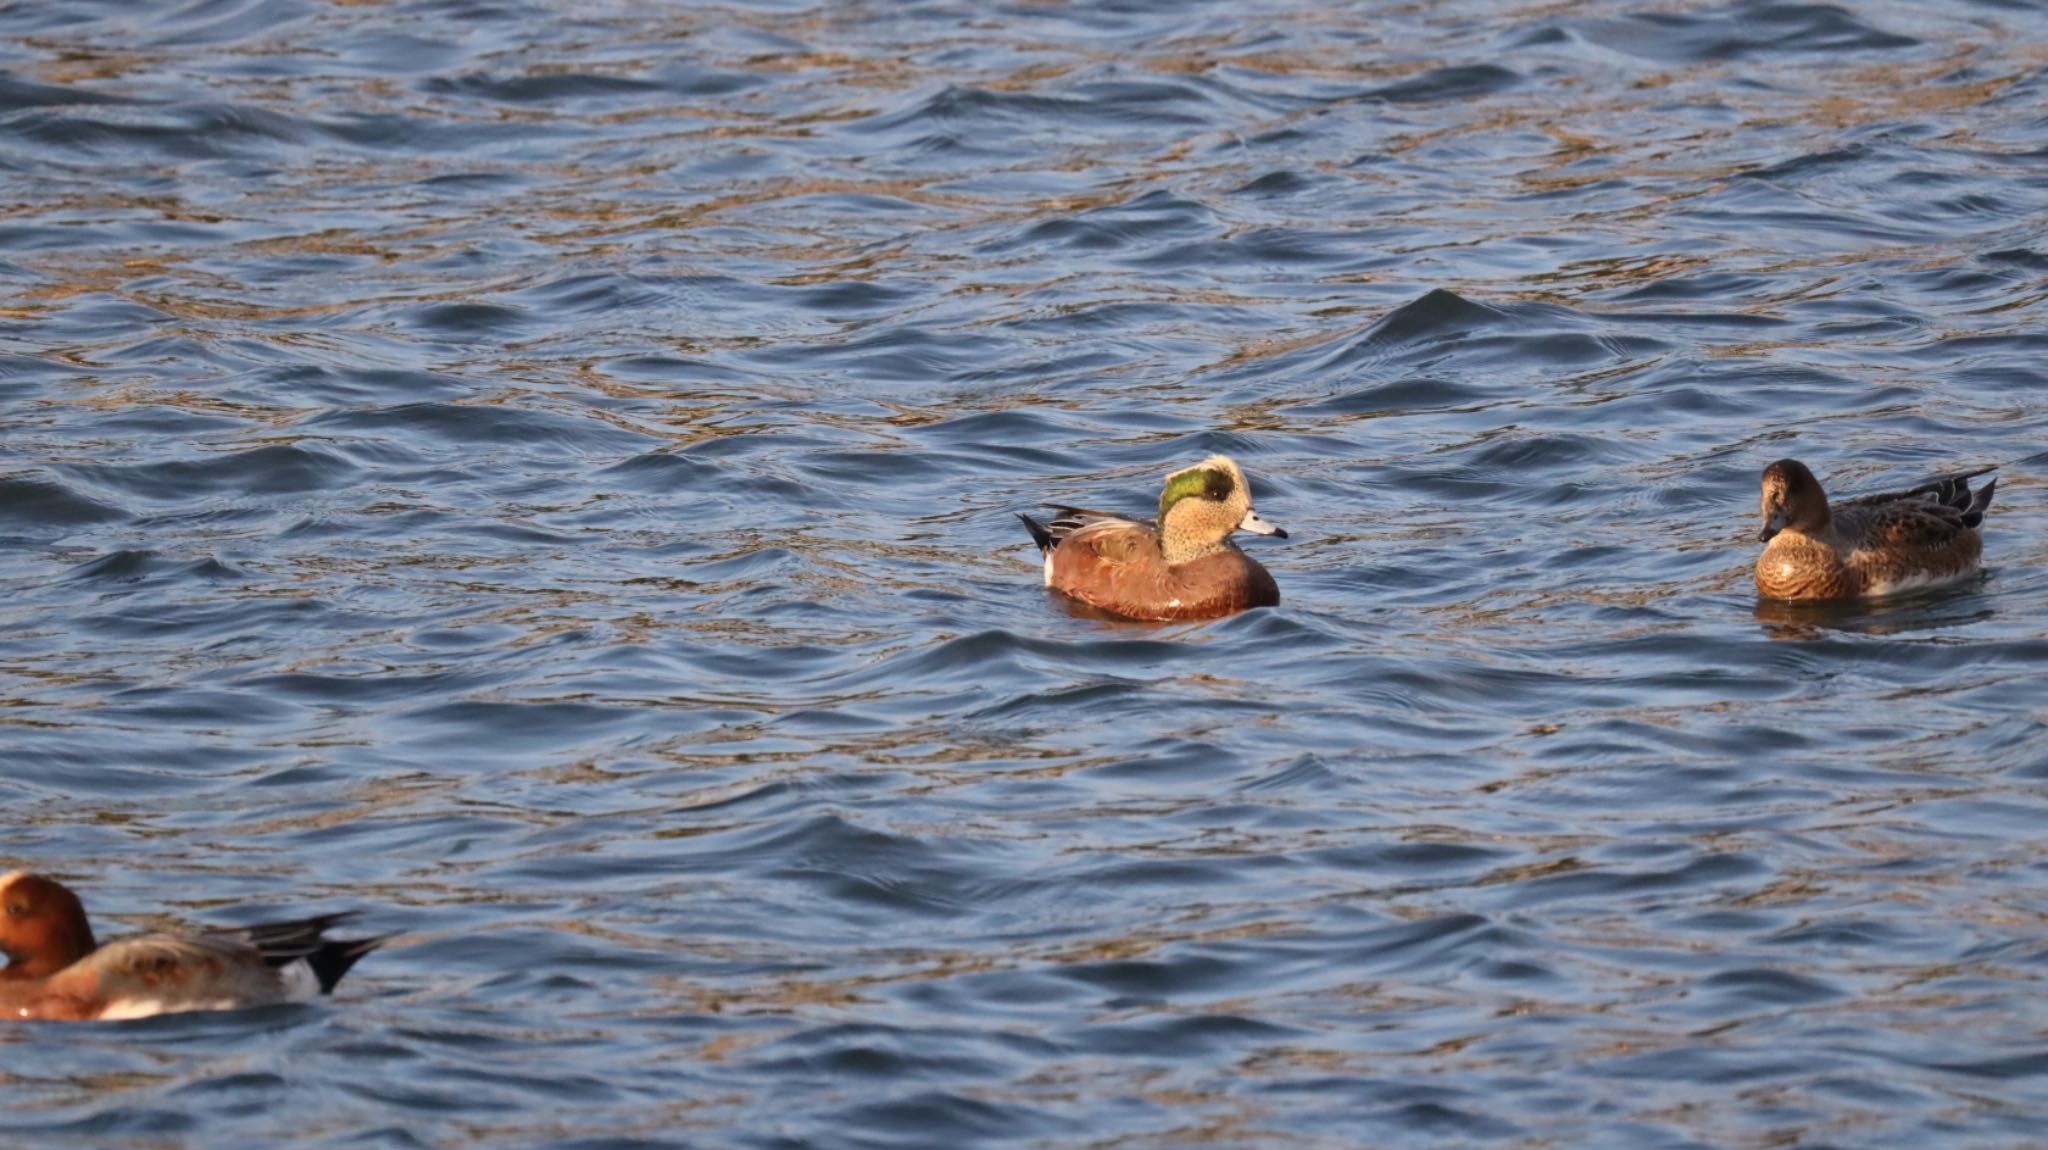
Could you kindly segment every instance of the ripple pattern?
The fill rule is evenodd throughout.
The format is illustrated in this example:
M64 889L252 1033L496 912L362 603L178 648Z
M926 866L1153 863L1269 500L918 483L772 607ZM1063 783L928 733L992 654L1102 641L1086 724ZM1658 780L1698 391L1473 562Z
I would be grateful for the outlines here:
M2048 1122L2047 841L2048 475L2048 30L2036 6L1728 2L896 5L68 0L0 9L0 869L33 865L78 885L110 934L170 916L221 923L352 906L399 940L354 971L333 1007L0 1030L0 1096L11 1137L47 1146L652 1147L2022 1147ZM1013 512L1050 499L1144 509L1164 471L1214 450L1237 455L1287 542L1251 541L1284 588L1283 606L1204 624L1138 625L1087 617L1047 596ZM1936 595L1826 611L1757 604L1749 580L1758 471L1788 454L1847 491L1976 463L2002 466L1982 580Z

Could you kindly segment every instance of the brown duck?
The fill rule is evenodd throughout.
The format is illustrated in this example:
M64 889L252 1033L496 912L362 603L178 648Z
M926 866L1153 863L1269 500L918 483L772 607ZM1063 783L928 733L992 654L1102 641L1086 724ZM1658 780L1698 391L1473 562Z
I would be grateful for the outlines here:
M1047 524L1019 515L1044 557L1045 585L1101 610L1142 620L1179 620L1213 618L1280 601L1277 586L1267 569L1234 546L1229 536L1239 530L1286 539L1287 532L1257 516L1242 468L1227 456L1213 455L1196 465L1168 475L1161 493L1157 526L1110 513L1050 504L1060 514Z
M1830 503L1818 481L1802 463L1787 458L1770 464L1762 474L1760 541L1769 543L1755 565L1758 593L1774 600L1826 600L1890 595L1952 582L1977 571L1982 547L1979 529L1996 487L1995 478L1973 493L1967 480L1996 469L1987 467L1940 477L1911 489Z

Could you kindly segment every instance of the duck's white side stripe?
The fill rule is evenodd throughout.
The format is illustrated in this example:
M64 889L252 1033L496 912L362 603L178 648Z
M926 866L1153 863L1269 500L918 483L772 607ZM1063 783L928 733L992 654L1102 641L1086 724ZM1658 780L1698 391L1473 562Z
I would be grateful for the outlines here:
M128 998L112 1001L97 1017L97 1021L121 1021L152 1017L172 1009L163 999ZM213 1010L220 1011L240 1009L248 1004L234 999L223 999L216 1001L181 1002L174 1009L179 1012Z
M1874 582L1865 586L1863 593L1865 597L1879 597L1895 595L1936 587L1959 581L1977 573L1981 569L1976 564L1967 568L1952 572L1918 572L1895 580Z

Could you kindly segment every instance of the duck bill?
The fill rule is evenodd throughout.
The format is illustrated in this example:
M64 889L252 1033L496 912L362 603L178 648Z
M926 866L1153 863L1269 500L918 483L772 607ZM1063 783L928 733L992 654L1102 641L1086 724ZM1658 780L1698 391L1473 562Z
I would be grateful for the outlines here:
M1786 525L1784 513L1772 513L1766 520L1758 535L1758 541L1767 543L1782 531Z
M1259 517L1255 509L1248 509L1246 513L1238 525L1238 529L1252 533L1284 539L1288 537L1286 530Z

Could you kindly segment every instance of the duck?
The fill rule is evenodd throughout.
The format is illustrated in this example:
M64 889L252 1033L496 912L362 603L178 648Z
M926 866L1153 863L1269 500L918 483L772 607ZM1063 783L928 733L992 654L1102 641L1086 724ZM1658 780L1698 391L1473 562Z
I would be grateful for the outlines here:
M1231 535L1239 530L1285 540L1288 532L1257 515L1243 469L1226 455L1212 455L1196 464L1170 473L1164 480L1156 523L1060 504L1046 505L1059 514L1044 524L1024 513L1018 515L1042 555L1045 585L1089 606L1124 618L1155 621L1210 619L1280 602L1277 584L1267 569L1232 543Z
M356 913L343 912L241 928L217 928L194 933L144 932L97 945L82 903L66 885L43 875L14 870L0 876L0 951L9 961L0 971L0 1019L111 1021L188 1011L223 1010L305 1001L330 993L353 964L388 938L326 939L323 932Z
M1873 598L1944 585L1977 572L1982 550L1980 528L1997 486L1995 478L1973 492L1968 480L1995 471L1995 466L1948 474L1911 488L1831 503L1818 480L1802 462L1783 458L1766 466L1761 479L1761 542L1768 544L1756 563L1755 580L1759 594L1768 599L1807 601Z

